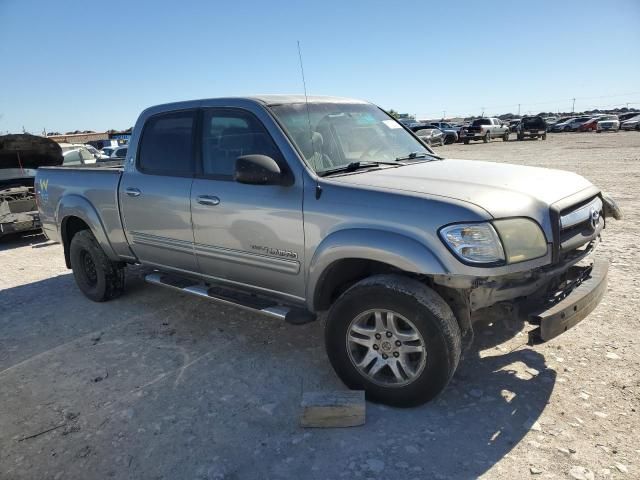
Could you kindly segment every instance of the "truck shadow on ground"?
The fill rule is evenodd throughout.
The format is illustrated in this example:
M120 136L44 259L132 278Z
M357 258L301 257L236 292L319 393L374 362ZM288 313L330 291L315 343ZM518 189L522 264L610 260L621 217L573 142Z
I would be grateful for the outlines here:
M28 458L35 478L54 462L73 479L75 468L92 469L99 476L125 477L134 467L142 477L169 476L176 478L384 478L476 478L491 469L531 431L540 428L536 421L548 403L557 373L547 368L542 354L523 345L527 336L516 336L522 324L476 324L476 341L467 351L449 387L434 402L412 409L399 409L368 403L366 424L359 428L302 430L298 425L300 391L344 388L333 373L324 353L321 321L297 327L143 284L144 269L134 268L127 273L127 292L120 299L104 304L91 303L79 294L70 273L2 291L0 306L9 312L0 323L0 390L4 390L4 421L9 425L20 412L36 424L48 422L37 418L54 405L65 405L81 414L79 435L55 432L21 444L0 435L0 444L7 445L6 457ZM65 456L40 461L43 442L51 442L62 452L84 449L88 441L95 452L80 465L62 463ZM97 364L111 373L101 383L87 382ZM139 397L132 388L155 378ZM34 389L27 401L16 393L21 388ZM118 463L122 450L129 453L128 465ZM187 437L190 448L176 448ZM84 437L100 429L100 436ZM101 331L97 345L92 336ZM146 367L135 370L141 361Z
M31 245L35 248L43 244L48 244L49 240L41 232L31 232L27 233L15 233L6 235L0 238L0 252L20 247Z

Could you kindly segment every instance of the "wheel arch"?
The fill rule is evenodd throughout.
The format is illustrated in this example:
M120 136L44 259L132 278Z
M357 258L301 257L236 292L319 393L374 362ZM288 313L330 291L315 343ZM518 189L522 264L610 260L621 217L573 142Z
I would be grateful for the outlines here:
M90 202L84 198L76 195L70 195L64 197L60 202L57 209L56 217L60 226L60 238L63 245L66 267L70 268L69 248L72 238L77 232L87 229L91 231L108 258L115 261L119 260L118 256L113 249L108 239L105 228L97 212Z
M445 273L446 269L434 253L425 245L414 239L401 234L373 229L349 229L336 232L328 236L318 247L310 263L306 296L309 309L313 311L326 310L337 296L356 282L373 274L388 273L403 273L411 275L424 275Z

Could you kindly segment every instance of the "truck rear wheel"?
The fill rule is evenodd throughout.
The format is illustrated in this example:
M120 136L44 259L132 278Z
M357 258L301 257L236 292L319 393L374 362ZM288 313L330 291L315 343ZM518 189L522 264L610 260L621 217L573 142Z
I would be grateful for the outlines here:
M484 143L488 143L491 139L491 134L490 132L486 132L485 136L483 137L483 141Z
M391 405L405 407L422 404L434 398L445 388L457 368L461 352L461 333L453 312L446 302L434 291L416 280L398 275L377 275L358 282L344 293L330 309L325 329L325 340L328 356L335 371L350 389L364 389L368 399Z
M70 244L70 262L75 279L78 286L85 296L94 301L99 302L107 301L120 295L124 289L125 274L123 265L112 261L107 257L90 230L82 230L74 235Z
M504 142L509 141L509 132L505 132L502 138Z

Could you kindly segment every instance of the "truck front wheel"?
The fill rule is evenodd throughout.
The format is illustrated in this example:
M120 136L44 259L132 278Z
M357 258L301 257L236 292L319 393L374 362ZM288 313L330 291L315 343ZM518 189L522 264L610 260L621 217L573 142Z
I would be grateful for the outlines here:
M77 284L86 297L97 302L107 301L120 295L124 289L125 274L123 265L112 261L107 257L90 230L82 230L74 235L71 241L69 249L71 267Z
M491 133L487 131L484 137L483 136L483 141L484 143L488 143L491 139Z
M432 399L444 389L456 370L461 355L461 335L459 327L451 308L437 293L416 280L398 275L378 275L360 281L345 292L330 309L325 329L325 340L328 356L337 374L350 389L364 389L369 399L391 405L405 407L422 404Z

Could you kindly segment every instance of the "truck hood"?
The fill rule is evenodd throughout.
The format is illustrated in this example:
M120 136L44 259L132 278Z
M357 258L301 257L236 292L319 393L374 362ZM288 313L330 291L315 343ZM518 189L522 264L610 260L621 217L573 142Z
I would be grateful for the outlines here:
M483 209L495 218L515 216L545 217L550 205L562 199L577 193L592 186L590 182L577 174L565 171L542 168L472 160L445 159L445 160L418 163L395 168L387 168L330 178L339 183L376 189L401 191L452 198L473 204Z

